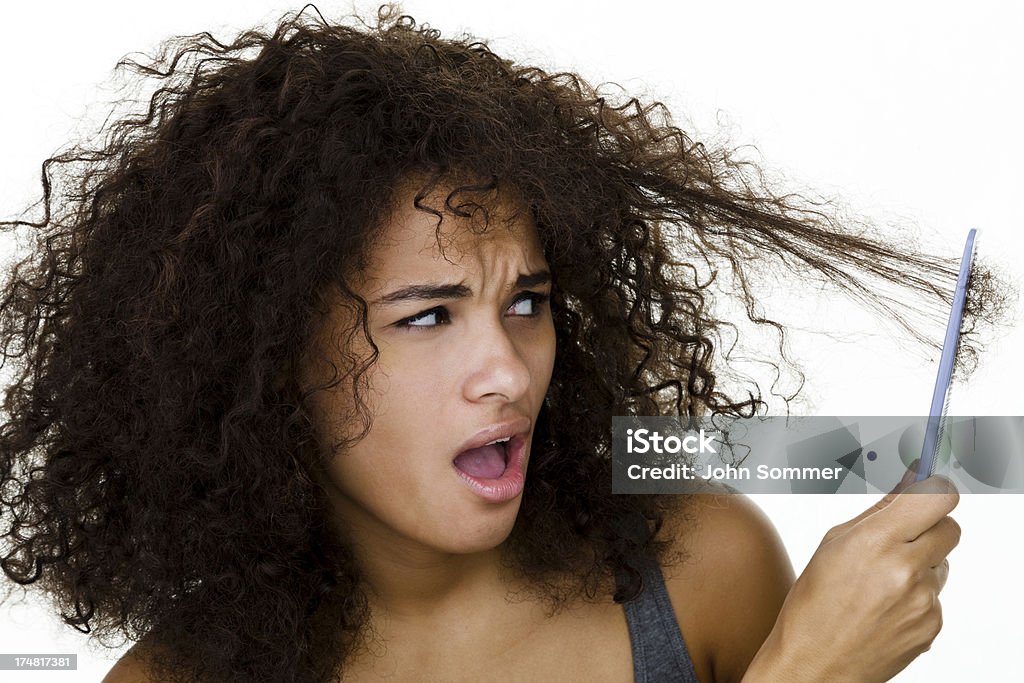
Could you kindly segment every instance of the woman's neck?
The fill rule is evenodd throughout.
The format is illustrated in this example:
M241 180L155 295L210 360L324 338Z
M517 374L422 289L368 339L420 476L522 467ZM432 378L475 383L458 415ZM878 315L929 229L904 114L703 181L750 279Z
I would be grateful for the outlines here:
M507 579L500 567L500 551L496 549L467 554L444 553L410 544L396 544L356 543L355 548L356 558L365 579L372 606L384 610L394 619L419 619L442 616L447 613L464 611L466 606L493 603L495 596L504 595L508 590Z
M528 583L502 564L502 546L471 552L452 552L430 546L400 534L358 509L352 509L342 501L336 501L338 513L336 527L344 542L351 547L365 586L374 629L377 633L414 630L428 638L453 624L462 624L468 633L486 632L500 624L513 630L542 614L542 607L522 599L510 600L510 593L525 592ZM489 627L477 630L473 624Z

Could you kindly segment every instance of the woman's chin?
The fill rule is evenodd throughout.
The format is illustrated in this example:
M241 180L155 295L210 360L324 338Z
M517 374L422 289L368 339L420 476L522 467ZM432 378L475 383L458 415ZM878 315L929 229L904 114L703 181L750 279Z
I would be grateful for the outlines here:
M509 505L506 509L479 516L475 521L472 516L445 525L437 531L435 537L437 546L447 552L458 554L465 554L489 551L504 543L510 535L514 525L519 506L515 505L513 510Z

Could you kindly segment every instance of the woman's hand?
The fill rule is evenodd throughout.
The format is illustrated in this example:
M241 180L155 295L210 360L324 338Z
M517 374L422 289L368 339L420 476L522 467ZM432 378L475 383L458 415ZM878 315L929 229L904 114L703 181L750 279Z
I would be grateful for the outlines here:
M938 595L946 581L948 570L947 554L959 543L960 527L949 515L960 499L952 483L937 475L914 484L912 470L892 492L855 518L830 530L788 595L774 627L744 676L743 682L780 681L887 681L930 647L943 622Z

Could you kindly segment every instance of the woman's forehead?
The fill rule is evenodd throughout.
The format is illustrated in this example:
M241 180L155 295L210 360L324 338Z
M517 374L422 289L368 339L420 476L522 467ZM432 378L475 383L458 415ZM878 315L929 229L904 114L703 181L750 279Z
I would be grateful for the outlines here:
M407 201L400 202L385 221L369 253L363 279L372 279L432 271L439 272L456 268L472 267L478 263L486 264L495 260L518 260L528 267L539 267L545 264L543 250L531 213L506 201L493 202L478 208L466 217L446 211L439 216L416 207L411 198ZM443 201L428 206L444 206Z

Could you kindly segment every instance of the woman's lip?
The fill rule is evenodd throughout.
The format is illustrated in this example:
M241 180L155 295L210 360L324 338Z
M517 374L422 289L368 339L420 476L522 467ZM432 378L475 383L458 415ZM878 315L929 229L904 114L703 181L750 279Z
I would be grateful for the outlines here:
M521 416L501 423L493 424L479 431L460 446L456 451L453 458L468 450L485 445L495 440L527 434L531 430L532 420L526 416Z
M525 480L525 465L526 435L516 434L509 439L507 450L508 457L506 467L501 476L495 479L484 479L470 475L460 470L452 462L452 468L464 483L475 493L489 502L498 503L506 502L515 498L521 494L524 488Z

